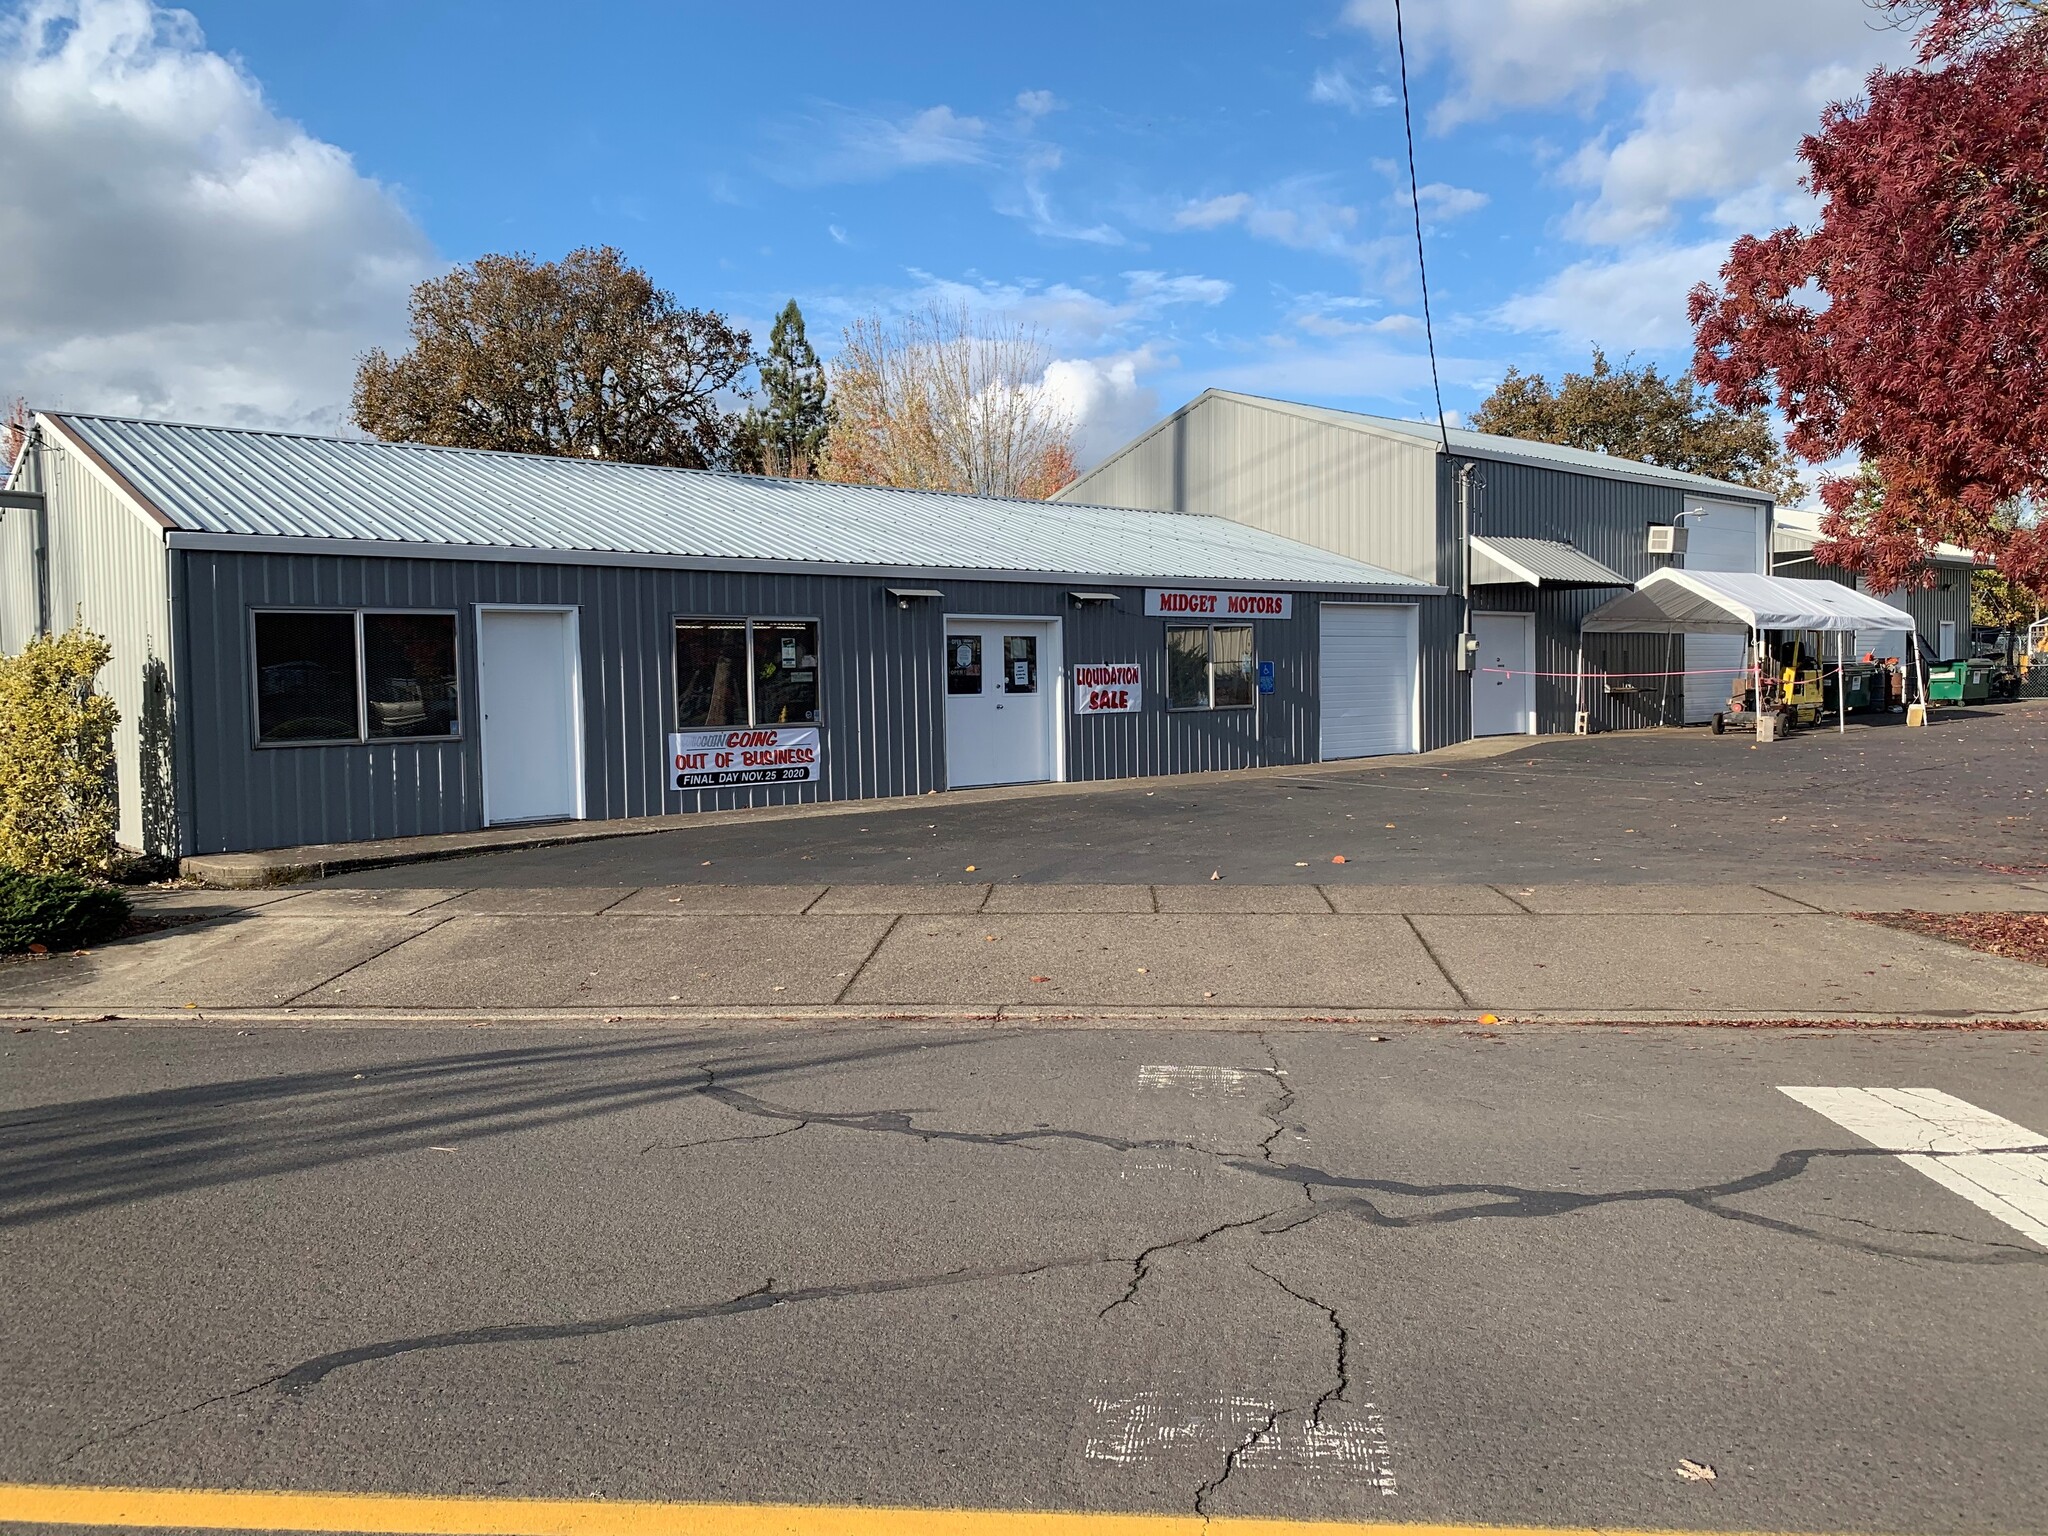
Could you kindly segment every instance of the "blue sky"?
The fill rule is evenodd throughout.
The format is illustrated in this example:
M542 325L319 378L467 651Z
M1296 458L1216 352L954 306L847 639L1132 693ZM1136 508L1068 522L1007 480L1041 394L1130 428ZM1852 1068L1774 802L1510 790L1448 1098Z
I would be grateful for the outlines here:
M0 237L23 256L0 272L0 384L45 405L326 429L341 421L355 354L402 337L405 290L421 277L489 251L615 243L685 302L723 309L757 330L793 295L826 353L852 315L953 297L1036 324L1059 360L1048 380L1081 416L1084 457L1094 457L1209 384L1416 417L1430 415L1391 30L1392 0L1264 4L712 4L203 0L180 13L137 0L37 0L0 9ZM1685 288L1713 271L1733 234L1808 216L1791 154L1822 106L1905 49L1858 0L1726 0L1708 9L1654 0L1411 0L1409 34L1431 279L1446 407L1467 412L1508 364L1552 372L1584 361L1592 343L1683 367Z

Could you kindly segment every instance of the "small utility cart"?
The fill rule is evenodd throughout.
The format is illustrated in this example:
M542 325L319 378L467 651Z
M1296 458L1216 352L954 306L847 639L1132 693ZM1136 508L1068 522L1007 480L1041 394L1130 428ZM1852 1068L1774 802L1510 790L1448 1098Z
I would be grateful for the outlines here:
M1746 636L1748 643L1742 670L1723 673L1731 688L1727 709L1714 713L1711 723L1717 735L1735 724L1756 728L1762 740L1774 739L1792 726L1817 724L1833 690L1838 728L1846 729L1846 700L1851 695L1848 647L1857 630L1915 631L1912 615L1838 583L1737 572L1666 569L1651 573L1631 591L1598 607L1583 620L1579 664L1579 709L1586 709L1585 636L1612 634L1725 634ZM1775 651L1767 645L1770 636L1779 637Z

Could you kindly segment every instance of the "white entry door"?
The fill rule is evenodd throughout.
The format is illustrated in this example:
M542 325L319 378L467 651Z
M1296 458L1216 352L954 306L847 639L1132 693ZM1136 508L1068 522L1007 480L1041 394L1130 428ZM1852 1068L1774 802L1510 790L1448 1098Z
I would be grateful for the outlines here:
M1947 619L1939 620L1938 635L1938 660L1945 662L1959 658L1957 641L1958 627L1956 621Z
M1417 683L1417 609L1411 606L1322 603L1320 607L1321 636L1319 686L1321 758L1329 760L1416 751Z
M945 642L947 775L950 788L1055 780L1059 776L1057 747L1062 671L1057 623L1042 620L947 618Z
M1477 736L1535 734L1534 669L1534 616L1525 614L1474 614L1474 634L1479 643L1478 666L1472 680L1472 735Z
M478 614L478 666L481 700L484 813L487 824L578 818L582 813L580 693L576 609L479 607Z
M1690 570L1764 573L1768 571L1762 509L1745 505L1686 498L1688 545L1682 567ZM1715 712L1725 710L1738 676L1744 671L1748 640L1743 635L1685 635L1684 640L1683 714L1686 723L1705 723Z

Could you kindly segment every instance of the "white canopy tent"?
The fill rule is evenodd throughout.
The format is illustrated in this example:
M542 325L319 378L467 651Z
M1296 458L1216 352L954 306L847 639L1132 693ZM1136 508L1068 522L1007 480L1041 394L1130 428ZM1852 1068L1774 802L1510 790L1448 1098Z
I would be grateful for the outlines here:
M1863 629L1916 630L1911 614L1835 582L1786 578L1752 573L1662 569L1641 580L1633 590L1593 610L1581 623L1582 634L1607 633L1683 634L1690 633L1751 635L1758 701L1762 699L1762 636L1766 631L1833 633L1837 638L1838 695L1841 700L1844 637ZM1920 671L1920 697L1926 697L1924 670L1915 645L1914 660ZM1845 729L1845 710L1838 708L1838 727ZM1583 640L1580 667L1583 688Z

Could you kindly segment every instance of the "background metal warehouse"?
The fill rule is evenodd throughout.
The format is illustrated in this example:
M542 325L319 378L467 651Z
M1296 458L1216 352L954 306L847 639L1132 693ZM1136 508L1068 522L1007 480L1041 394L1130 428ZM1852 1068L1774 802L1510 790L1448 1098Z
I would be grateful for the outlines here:
M1060 491L1058 499L1214 514L1322 547L1457 592L1465 588L1467 510L1459 505L1459 470L1469 465L1470 588L1481 668L1473 677L1448 674L1427 697L1442 716L1430 728L1444 737L1572 731L1580 619L1607 598L1664 566L1769 573L1772 497L1746 487L1578 449L1210 389ZM1705 720L1722 706L1741 663L1741 646L1725 637L1599 637L1585 659L1612 687L1588 689L1593 726L1604 729ZM1677 556L1650 552L1650 530L1683 526L1688 548Z
M1459 739L1448 674L1460 611L1441 585L1220 518L762 479L593 462L44 413L10 483L45 500L0 519L0 643L15 651L32 633L81 618L114 644L105 685L123 712L118 741L123 843L176 855L455 831L518 818L486 814L491 732L479 694L478 638L495 605L564 611L576 708L573 801L552 814L612 818L785 801L917 794L949 786L949 633L969 615L1046 621L1045 677L1058 753L1044 777L1079 779L1307 762L1324 755L1323 603L1414 613L1407 654L1363 657L1407 674L1365 680L1403 714L1371 750L1419 750ZM815 706L823 753L818 782L712 790L671 790L664 736L678 726L678 621L750 621L816 653ZM354 614L359 718L390 707L439 737L318 742L261 740L256 625L337 624ZM1256 661L1271 669L1249 707L1167 709L1167 619L1145 616L1147 590L1161 585L1286 594L1290 616L1255 619ZM452 616L453 681L440 704L367 702L374 633L444 632L438 616ZM1139 663L1143 705L1136 713L1077 714L1066 672L1077 663Z

